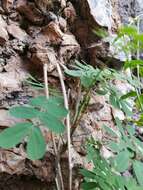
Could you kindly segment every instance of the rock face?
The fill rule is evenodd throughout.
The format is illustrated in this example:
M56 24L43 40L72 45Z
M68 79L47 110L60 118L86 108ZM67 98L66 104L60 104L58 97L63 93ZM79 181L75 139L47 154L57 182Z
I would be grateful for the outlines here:
M135 17L141 13L143 9L142 0L110 0L72 0L67 2L66 0L30 0L19 0L15 1L11 0L2 0L0 3L0 131L4 128L9 127L18 121L8 115L8 110L11 106L19 104L26 104L29 98L44 92L34 90L23 82L28 78L29 74L35 74L42 83L43 79L41 79L43 64L48 63L49 82L51 86L59 88L59 82L57 74L55 71L56 63L60 63L66 66L74 61L79 56L91 65L102 67L108 60L109 66L119 69L122 65L124 55L119 55L110 61L115 51L111 48L111 43L114 34L121 23L128 23L131 16ZM103 97L98 97L93 94L88 110L85 114L78 127L73 134L73 144L74 160L77 165L84 164L81 155L85 156L86 153L83 145L89 137L98 138L102 138L101 125L106 124L114 128L114 123L112 120L112 115L120 114L120 118L124 119L124 114L113 109ZM1 156L0 159L0 174L7 173L11 175L22 175L35 176L40 179L49 182L53 182L55 175L54 166L53 162L54 158L52 154L48 152L42 161L32 162L28 161L24 152L24 146L8 151L0 149ZM101 30L105 30L112 39L104 40L96 33ZM70 81L66 80L66 84L71 85ZM74 91L78 90L74 86Z
M142 14L143 9L143 5L142 0L125 0L127 1L122 0L118 2L118 10L121 18L121 22L125 24L127 24L131 21L131 17L132 18L138 17L137 16ZM143 31L142 24L140 25L142 31ZM141 21L143 18L143 16L141 16ZM142 23L142 21L140 22Z
M15 1L11 0L2 0L0 3L0 131L15 124L15 123L19 121L9 115L8 110L11 106L21 104L26 104L31 96L43 94L43 91L35 91L24 82L29 76L31 71L33 76L34 69L36 69L39 76L42 75L42 70L43 64L48 63L49 84L51 80L51 85L58 88L59 86L58 74L53 74L56 67L56 63L67 64L74 60L80 51L80 46L75 37L68 28L67 24L67 20L73 20L73 15L72 15L74 8L67 5L65 1L54 1L44 1L51 3L46 6L46 13L42 1L37 1L19 0ZM33 162L27 161L23 144L17 148L9 151L0 149L0 182L4 173L11 176L16 175L20 176L23 175L35 177L48 183L53 182L55 177L54 156L48 151L43 160ZM61 10L60 14L56 13ZM47 141L49 137L45 137ZM53 84L52 82L57 81ZM41 80L42 83L43 78Z
M97 24L103 27L108 27L106 28L111 29L112 25L112 7L110 1L106 0L87 0L83 1L79 1L81 7L82 15L86 17L86 19L88 15L86 14L90 14L91 17L93 17L94 21L98 23ZM85 11L85 9L88 9L88 11Z

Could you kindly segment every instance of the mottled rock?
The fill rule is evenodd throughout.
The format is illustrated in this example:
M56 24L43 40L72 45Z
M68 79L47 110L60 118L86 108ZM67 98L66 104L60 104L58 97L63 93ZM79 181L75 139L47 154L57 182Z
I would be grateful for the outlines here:
M44 160L40 161L40 159L37 163L37 161L27 161L26 155L24 149L22 145L18 148L14 148L13 150L2 150L1 148L0 165L0 173L6 173L12 175L16 174L17 175L23 175L32 176L30 177L35 176L39 179L42 180L49 182L53 181L55 176L54 167L54 161L53 163L54 157L49 153L47 153Z
M71 60L69 59L73 59L79 54L80 50L80 46L76 40L74 36L75 35L69 34L64 34L62 40L59 52L61 62L62 60L64 64L65 63L69 63L67 62Z
M16 56L12 56L9 60L9 64L5 66L5 70L9 71L8 72L4 72L0 74L0 91L5 91L5 89L8 93L8 91L21 90L21 83L28 75L26 69L25 69L22 61L20 57L18 55Z
M71 2L68 2L67 5L64 10L64 14L69 23L73 23L76 18L77 15L76 14L75 8L73 6Z
M142 14L143 8L143 4L142 0L129 0L123 1L125 0L119 0L121 1L118 0L118 10L121 18L121 22L124 24L129 24L132 18L138 17L137 16ZM143 31L142 22L143 24L143 16L139 17L141 18L141 22L140 27L141 31Z
M33 24L40 25L43 23L44 19L44 18L41 14L38 9L37 10L34 4L27 4L26 2L24 3L17 3L17 10L23 15L24 15L25 18L29 21L33 23Z
M111 121L112 119L111 108L109 104L108 105L107 100L105 96L99 96L95 95L94 97L93 95L89 105L89 108L91 111L90 113L90 117L95 119L95 121ZM90 108L92 105L92 109L91 110ZM98 106L100 107L97 107Z
M60 16L58 19L59 24L60 28L63 32L66 32L67 30L67 22L64 18Z
M0 45L4 45L4 44L9 38L6 28L7 24L6 23L3 19L1 15L0 16L0 29L1 27L0 36Z
M2 6L3 8L7 13L10 12L13 7L14 0L2 0Z
M17 122L21 122L22 120L14 118L15 117L10 116L9 112L7 111L9 110L4 109L0 109L0 130L2 126L3 127L8 127L13 125L17 123Z
M98 124L93 124L93 122L91 122L91 117L90 113L86 113L88 114L85 114L80 123L77 127L73 134L72 139L74 149L79 153L83 155L87 154L86 153L85 145L87 141L87 139L90 139L91 137L96 140L101 140L102 138L102 133L100 129L98 128ZM92 120L94 120L95 121L93 117Z
M64 35L60 28L59 24L55 22L51 21L53 22L50 22L47 26L42 28L42 33L47 36L47 39L48 37L50 43L53 44L57 44L61 43L63 35Z
M111 17L112 13L112 8L110 2L111 1L105 0L87 0L87 2L89 9L90 13L98 24L102 26L107 27L110 29L111 29L112 25Z
M35 65L40 66L41 64L41 66L46 63L48 64L48 72L52 72L55 68L56 67L56 63L58 63L58 61L56 57L57 57L56 53L52 47L46 46L46 41L44 37L42 36L40 37L44 40L38 41L37 39L37 42L35 41L30 45L29 50L30 51L29 56L30 61Z
M20 26L19 26L15 23L8 25L7 28L8 33L15 38L21 41L25 41L27 37L27 35L25 31L20 28Z
M54 5L52 0L36 0L34 1L39 10L40 10L44 13L48 12L47 11L52 9Z

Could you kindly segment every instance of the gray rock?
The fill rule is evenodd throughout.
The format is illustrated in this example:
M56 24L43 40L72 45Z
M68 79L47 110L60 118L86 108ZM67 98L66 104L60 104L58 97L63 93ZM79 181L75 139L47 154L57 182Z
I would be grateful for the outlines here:
M91 14L98 24L104 27L112 28L111 27L111 21L112 9L111 4L109 0L87 0L87 1L90 11Z

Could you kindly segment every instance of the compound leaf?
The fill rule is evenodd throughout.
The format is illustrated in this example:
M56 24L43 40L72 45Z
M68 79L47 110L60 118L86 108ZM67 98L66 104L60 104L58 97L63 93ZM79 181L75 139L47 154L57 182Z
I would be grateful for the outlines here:
M0 133L0 147L5 148L11 148L16 146L17 144L21 142L23 138L27 136L33 124L29 122L24 122L26 123L19 123L15 125L12 127L6 129Z

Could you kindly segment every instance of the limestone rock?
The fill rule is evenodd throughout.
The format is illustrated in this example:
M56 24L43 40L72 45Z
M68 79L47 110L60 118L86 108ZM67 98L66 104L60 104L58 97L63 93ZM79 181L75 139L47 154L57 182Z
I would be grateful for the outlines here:
M102 26L107 27L110 29L111 29L112 25L111 21L112 9L110 2L111 1L105 0L87 0L88 8L89 6L90 13L98 24Z

